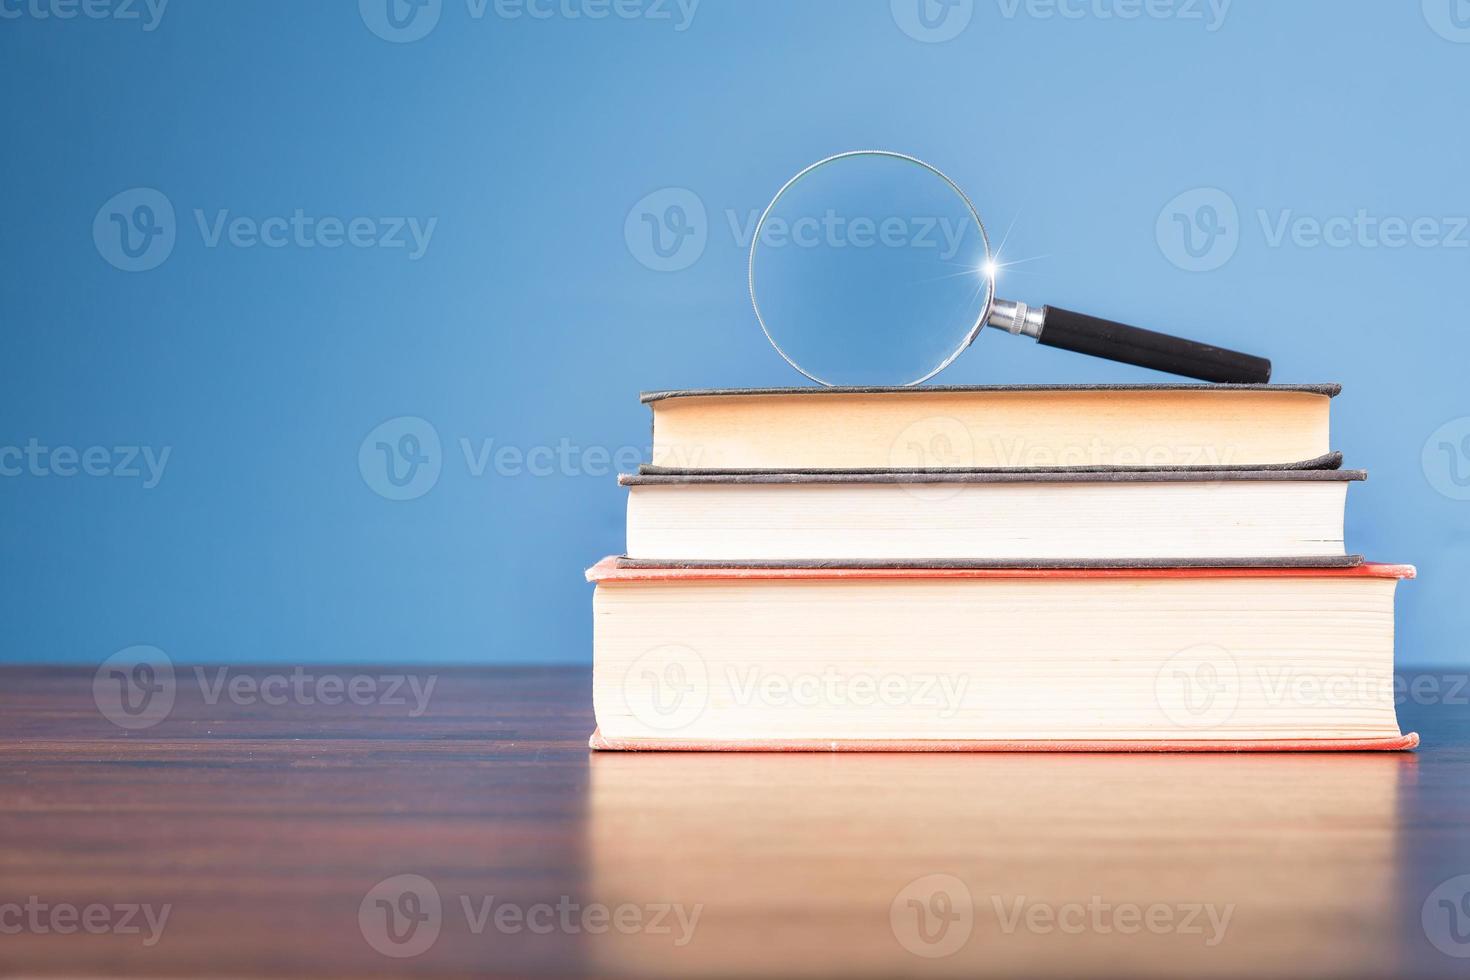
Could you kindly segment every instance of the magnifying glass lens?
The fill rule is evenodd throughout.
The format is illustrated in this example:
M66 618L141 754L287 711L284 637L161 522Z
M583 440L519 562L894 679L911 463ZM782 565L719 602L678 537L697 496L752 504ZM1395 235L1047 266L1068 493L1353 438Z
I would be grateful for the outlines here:
M803 171L783 189L765 213L750 253L751 295L764 331L783 356L809 378L830 385L907 385L928 379L952 361L972 340L992 299L988 244L977 214L962 192L939 172L911 158L885 152L856 152L831 158Z

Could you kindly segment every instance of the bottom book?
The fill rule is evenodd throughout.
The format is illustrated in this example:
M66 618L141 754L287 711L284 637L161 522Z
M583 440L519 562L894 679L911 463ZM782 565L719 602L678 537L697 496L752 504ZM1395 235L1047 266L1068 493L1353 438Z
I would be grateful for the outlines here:
M1244 751L1399 750L1417 746L1417 735L1400 733L1393 705L1393 596L1398 581L1415 575L1411 566L1372 564L1343 568L878 569L625 567L608 558L587 572L594 583L594 749L690 751Z

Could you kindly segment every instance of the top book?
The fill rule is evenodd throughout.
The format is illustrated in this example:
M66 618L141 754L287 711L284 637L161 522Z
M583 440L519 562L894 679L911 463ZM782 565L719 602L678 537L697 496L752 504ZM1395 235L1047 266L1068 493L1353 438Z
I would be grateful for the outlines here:
M1342 457L1329 448L1329 404L1340 385L1139 384L1099 385L930 386L894 388L790 388L659 391L641 395L653 412L652 464L642 467L643 474L877 471L933 472L1158 470L1163 469L1336 469Z

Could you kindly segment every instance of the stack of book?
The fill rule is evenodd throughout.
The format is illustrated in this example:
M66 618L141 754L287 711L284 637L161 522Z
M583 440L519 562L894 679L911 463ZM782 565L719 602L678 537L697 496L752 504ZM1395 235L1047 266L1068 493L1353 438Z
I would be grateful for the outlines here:
M1329 447L1329 410L1339 386L1158 384L670 391L643 395L654 417L652 463L619 480L628 490L627 552L594 566L594 748L702 750L1111 750L1404 749L1418 742L1397 727L1393 681L1393 596L1413 567L1367 563L1344 546L1344 513L1349 484L1366 478Z

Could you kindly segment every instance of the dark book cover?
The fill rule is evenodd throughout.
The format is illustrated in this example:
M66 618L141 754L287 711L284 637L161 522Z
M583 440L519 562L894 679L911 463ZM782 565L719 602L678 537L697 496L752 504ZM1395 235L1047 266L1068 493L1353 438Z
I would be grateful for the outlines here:
M735 473L690 472L677 474L651 473L625 474L618 476L622 486L662 486L692 484L895 484L906 485L954 483L965 484L1108 483L1251 482L1349 482L1366 480L1368 474L1363 470L1321 469L1194 469L1176 469L1081 471L988 471L984 472L880 471L846 471L815 473L799 471L766 471Z
M893 387L812 386L798 387L709 389L679 389L647 391L639 395L643 404L674 398L699 397L797 395L886 394L979 393L1007 392L1150 391L1253 391L1298 392L1336 397L1341 391L1341 385L1334 383L1296 384L1164 383L962 385L924 385Z

